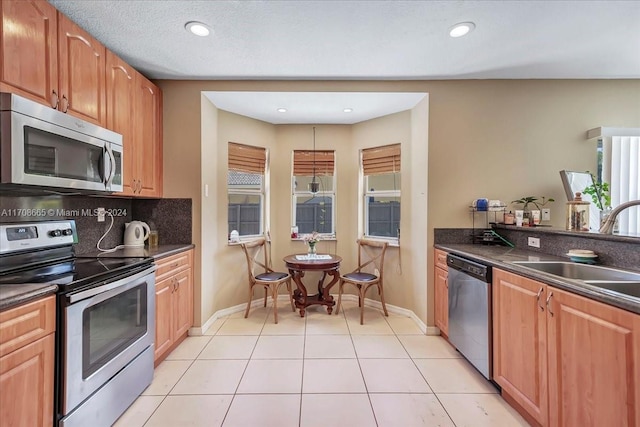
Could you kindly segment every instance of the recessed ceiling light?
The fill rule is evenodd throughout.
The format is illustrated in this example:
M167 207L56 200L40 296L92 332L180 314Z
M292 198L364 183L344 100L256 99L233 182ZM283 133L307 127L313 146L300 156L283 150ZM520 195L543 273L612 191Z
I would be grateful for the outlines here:
M463 22L453 25L449 30L449 35L454 38L461 37L469 33L475 28L475 24L472 22Z
M193 34L199 36L204 37L209 35L210 31L209 27L205 24L200 22L194 21L192 21L185 24L185 28Z
M348 113L352 112L354 110L351 108L344 108L343 112Z
M278 108L277 111L281 113L283 113L287 112L287 109L285 108Z

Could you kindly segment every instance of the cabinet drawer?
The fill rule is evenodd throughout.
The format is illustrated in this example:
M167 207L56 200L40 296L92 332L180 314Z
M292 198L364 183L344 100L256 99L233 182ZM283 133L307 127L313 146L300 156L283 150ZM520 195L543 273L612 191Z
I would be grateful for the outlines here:
M192 267L193 250L188 250L156 261L156 282L159 282L168 276L176 273L180 271Z
M445 270L448 270L447 261L447 252L437 249L435 249L435 266L441 268Z
M37 340L55 331L55 296L50 296L0 313L0 357L1 357Z

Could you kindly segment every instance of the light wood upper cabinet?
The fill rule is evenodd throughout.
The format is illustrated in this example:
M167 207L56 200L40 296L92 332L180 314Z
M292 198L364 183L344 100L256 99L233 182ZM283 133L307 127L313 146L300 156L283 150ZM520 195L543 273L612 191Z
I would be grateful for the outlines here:
M640 316L584 297L549 287L551 307L547 314L548 324L549 383L550 426L640 426Z
M162 94L160 89L139 73L136 73L136 107L134 121L137 135L134 147L137 164L133 178L137 181L137 195L151 197L161 197L162 193Z
M108 128L122 135L123 151L123 194L128 195L134 195L134 177L136 160L133 147L136 143L136 134L133 120L135 108L136 82L136 71L109 50L106 54L106 91L107 99L106 106L107 110L106 123Z
M506 394L542 426L640 426L640 315L579 296L518 275L494 269L493 289L494 361L494 380L502 386L502 394Z
M107 51L107 127L123 135L123 195L151 197L162 197L162 98L161 91L142 75L111 52Z
M55 108L58 100L58 64L57 11L53 6L44 0L36 1L7 1L3 0L0 4L0 10L2 15L0 33L0 45L2 53L0 61L0 91L15 93L35 101Z
M19 94L35 101L96 124L105 126L106 115L105 82L105 47L45 1L2 0L2 54L1 90Z
M162 197L162 94L159 88L107 49L89 34L44 0L3 0L0 4L2 15L0 33L0 44L3 53L0 62L0 90L15 93L122 134L123 138L123 192L117 195L149 197Z
M435 324L440 330L443 335L448 336L448 268L446 262L447 253L437 249L435 251L434 288L434 298Z
M494 268L492 288L493 320L493 370L494 380L521 406L540 424L545 425L548 418L547 385L547 357L546 338L547 334L545 301L547 288L545 284Z
M59 109L64 112L68 112L76 116L99 125L105 125L106 118L105 60L106 48L85 31L59 12L58 17L58 29L59 71L61 100Z

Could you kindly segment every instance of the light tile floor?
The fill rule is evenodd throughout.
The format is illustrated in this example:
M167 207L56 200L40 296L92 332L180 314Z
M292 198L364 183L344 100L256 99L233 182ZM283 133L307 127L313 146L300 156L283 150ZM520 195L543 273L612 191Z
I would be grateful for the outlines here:
M282 306L279 310L279 324L275 326L270 308L254 308L246 320L241 312L217 320L203 336L189 337L156 368L152 383L117 422L116 427L217 427L316 427L320 426L355 427L483 426L492 427L529 426L500 396L496 388L486 380L442 338L423 335L412 319L392 314L387 318L378 310L365 308L365 325L359 325L359 310L356 303L346 302L340 314L329 316L323 307L310 307L304 319Z

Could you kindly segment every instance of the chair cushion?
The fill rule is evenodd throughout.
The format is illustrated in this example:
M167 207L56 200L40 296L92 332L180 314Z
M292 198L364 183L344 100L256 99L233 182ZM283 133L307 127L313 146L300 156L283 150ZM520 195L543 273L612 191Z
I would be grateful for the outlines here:
M378 279L378 276L372 274L359 272L361 273L349 273L344 275L343 277L349 279L356 281L366 282L367 281L372 281Z
M286 278L288 274L287 273L279 272L271 272L269 273L265 273L259 274L255 276L255 279L263 281L277 281Z

